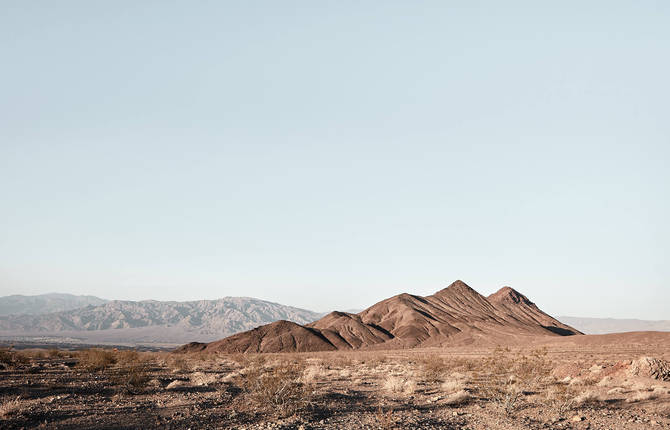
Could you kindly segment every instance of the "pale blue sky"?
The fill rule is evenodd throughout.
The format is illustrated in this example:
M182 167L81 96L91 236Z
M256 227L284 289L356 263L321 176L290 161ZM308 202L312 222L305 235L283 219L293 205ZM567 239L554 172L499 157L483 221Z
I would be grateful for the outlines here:
M460 278L487 295L505 284L521 290L551 314L670 319L670 167L670 3L666 1L394 2L303 1L176 2L152 1L0 1L0 295L58 291L123 299L187 299L251 296L317 310L361 308L399 292L429 294Z

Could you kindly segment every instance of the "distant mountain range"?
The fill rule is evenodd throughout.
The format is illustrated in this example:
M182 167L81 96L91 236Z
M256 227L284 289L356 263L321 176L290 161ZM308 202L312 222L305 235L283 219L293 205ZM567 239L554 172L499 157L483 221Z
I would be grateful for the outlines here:
M311 334L318 329L328 337L333 330L349 342L357 344L356 336L368 337L359 330L367 331L378 339L391 340L390 333L397 340L400 326L419 328L418 337L420 343L433 342L424 338L434 331L441 335L450 331L441 322L447 322L461 331L461 325L472 319L479 328L478 336L484 336L490 328L480 322L498 318L501 310L515 316L513 320L533 319L536 323L534 330L546 331L569 327L590 335L634 331L670 331L670 321L649 321L630 319L615 319L560 317L556 320L543 313L525 297L511 289L503 289L496 295L483 297L460 282L427 298L405 294L384 301L366 310L353 310L324 314L252 298L226 297L221 299L182 302L170 301L110 301L96 297L54 293L34 296L15 295L0 297L0 338L59 342L64 339L80 343L147 344L177 345L193 341L210 342L281 320L292 322L289 332L297 325L308 326ZM418 326L412 326L411 321L419 321ZM495 323L493 329L501 329ZM524 315L515 315L521 310Z
M360 349L398 349L420 347L435 347L480 344L495 345L502 341L522 342L533 337L539 337L581 335L582 333L542 312L536 305L523 295L507 286L486 298L459 280L432 295L424 297L404 293L384 300L356 314L335 311L312 323L303 325L287 321L278 321L210 343L192 342L179 348L181 352L207 351L212 352L246 353L303 352Z
M565 316L557 318L561 321L578 329L587 334L602 334L617 333L639 331L670 331L670 320L648 321L650 320L628 319L596 318L570 317Z
M322 315L311 311L252 298L227 297L220 299L182 302L146 301L108 301L96 306L92 304L72 310L39 314L8 315L0 316L0 337L70 337L84 342L119 343L123 344L144 343L160 343L175 344L194 339L207 340L216 339L278 320L288 320L303 324L314 321ZM14 300L11 296L0 298L0 304Z
M21 295L15 295L0 297L0 316L4 316L14 314L18 315L23 314L33 315L66 311L84 307L91 305L96 306L104 304L107 300L92 296L78 296L70 294L50 293L52 294L35 295L31 296Z

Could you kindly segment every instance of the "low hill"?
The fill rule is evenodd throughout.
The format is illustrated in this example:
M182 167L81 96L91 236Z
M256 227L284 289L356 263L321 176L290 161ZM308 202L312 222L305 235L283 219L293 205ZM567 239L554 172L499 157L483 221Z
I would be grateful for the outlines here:
M402 294L384 300L357 314L342 312L333 312L310 324L303 325L276 323L238 334L230 338L206 344L192 343L177 350L183 352L200 350L230 352L298 352L374 348L384 349L438 346L450 344L470 344L484 339L491 341L505 337L574 335L582 333L546 314L527 298L508 286L488 297L484 297L461 281L456 281L446 288L426 297Z

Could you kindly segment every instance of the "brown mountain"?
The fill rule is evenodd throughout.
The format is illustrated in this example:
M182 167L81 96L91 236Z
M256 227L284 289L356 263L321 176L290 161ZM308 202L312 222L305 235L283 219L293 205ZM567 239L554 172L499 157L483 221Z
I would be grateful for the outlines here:
M509 287L505 287L488 297L484 297L461 281L456 281L446 288L428 297L402 294L384 300L357 314L342 312L333 312L315 322L305 325L279 321L208 344L194 343L182 347L177 351L268 352L298 352L375 348L384 349L422 347L476 343L482 340L491 340L524 336L549 336L582 334L575 329L560 322L543 312L525 296Z

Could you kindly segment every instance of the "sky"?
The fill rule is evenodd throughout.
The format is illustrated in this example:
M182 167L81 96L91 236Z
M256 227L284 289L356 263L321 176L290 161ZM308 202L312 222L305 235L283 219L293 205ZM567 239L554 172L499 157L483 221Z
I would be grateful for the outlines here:
M670 320L670 3L666 1L279 1L0 1L0 295L57 292L95 295L110 299L191 300L245 295L319 311L362 308L401 292L428 296L459 278L484 295L507 285L519 290L550 314Z

